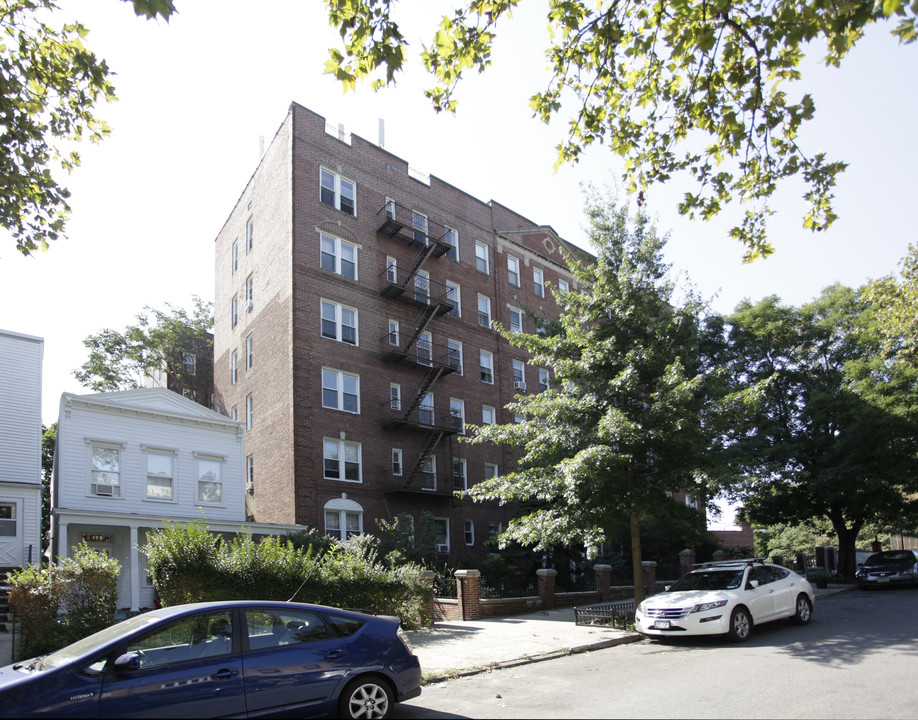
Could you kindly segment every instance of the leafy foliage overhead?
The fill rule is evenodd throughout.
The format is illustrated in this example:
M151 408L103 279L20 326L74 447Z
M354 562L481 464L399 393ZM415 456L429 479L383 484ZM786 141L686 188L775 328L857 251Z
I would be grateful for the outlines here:
M801 61L810 42L826 48L825 63L837 67L871 24L889 19L901 44L916 40L916 3L903 0L843 0L831 3L803 0L549 0L547 21L551 40L546 52L550 74L547 84L530 98L533 115L546 122L557 116L568 117L568 135L558 146L558 163L576 162L588 145L600 142L622 158L628 190L641 193L686 171L695 182L678 207L682 215L710 219L735 200L749 208L731 234L745 245L747 261L773 252L766 233L769 202L780 182L799 175L806 184L804 226L815 231L826 230L837 217L832 207L833 187L846 165L800 147L798 137L802 124L814 117L815 103L810 94L788 86L801 78ZM326 0L331 24L340 30L344 49L332 49L326 69L348 88L369 77L375 89L395 82L397 72L406 64L406 41L393 14L398 0ZM420 56L434 83L425 93L437 110L456 110L455 90L466 71L484 72L491 63L499 23L508 23L519 0L468 0L441 21Z

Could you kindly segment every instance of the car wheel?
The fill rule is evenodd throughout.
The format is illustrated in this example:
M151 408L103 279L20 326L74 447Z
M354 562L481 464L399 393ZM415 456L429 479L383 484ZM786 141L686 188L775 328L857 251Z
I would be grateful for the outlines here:
M348 684L340 697L339 706L339 717L358 719L379 719L388 717L393 702L392 694L387 683L379 677L367 676L355 680Z
M737 643L746 641L750 636L752 625L752 620L747 610L742 607L737 607L731 615L730 624L728 636L731 641Z
M804 594L800 594L797 598L795 607L796 611L794 615L791 618L791 622L798 625L805 625L810 621L812 613L812 605L808 597Z

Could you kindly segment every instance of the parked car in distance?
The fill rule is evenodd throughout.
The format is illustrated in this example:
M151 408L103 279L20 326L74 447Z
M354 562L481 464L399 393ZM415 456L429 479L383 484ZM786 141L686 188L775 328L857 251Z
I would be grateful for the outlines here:
M891 550L876 553L870 556L865 563L859 565L856 575L858 586L862 589L891 585L918 584L918 550Z
M394 704L421 694L421 668L395 618L369 615L329 607L297 603L241 601L188 604L158 609L131 618L48 655L0 668L0 717L188 718L272 716L370 718L386 718Z
M640 603L636 610L635 625L637 631L651 638L709 635L725 635L735 643L748 640L754 625L784 618L801 625L810 622L816 595L809 581L791 570L756 558L702 564L681 578L664 592L651 596Z

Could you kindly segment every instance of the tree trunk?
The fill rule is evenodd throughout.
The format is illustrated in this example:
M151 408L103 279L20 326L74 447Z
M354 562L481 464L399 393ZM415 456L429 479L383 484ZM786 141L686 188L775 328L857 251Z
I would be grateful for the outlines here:
M854 582L856 570L856 540L860 527L848 528L842 522L834 527L838 537L839 548L838 563L838 571L847 583Z
M641 551L640 528L639 519L637 513L633 512L630 519L633 574L633 579L636 605L642 601L645 597L643 583L642 555Z

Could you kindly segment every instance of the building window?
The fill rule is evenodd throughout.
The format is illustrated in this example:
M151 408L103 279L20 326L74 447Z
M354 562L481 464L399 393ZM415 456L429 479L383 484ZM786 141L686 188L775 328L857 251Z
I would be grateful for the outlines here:
M415 230L414 237L416 242L426 245L428 245L428 218L424 215L415 211L412 211L412 225Z
M490 298L479 294L478 297L478 321L480 326L488 328L491 326L491 303Z
M359 443L350 442L326 438L323 443L324 471L325 479L341 480L351 482L362 482L361 467L361 447Z
M548 370L540 368L538 371L539 381L539 392L545 392L550 388L550 384L549 380L550 376Z
M569 292L569 284L566 280L558 279L558 288L559 292L565 294Z
M484 477L486 481L493 478L498 477L498 468L497 464L489 463L484 463Z
M173 475L173 464L174 454L168 454L149 452L146 455L147 474L146 493L147 498L154 498L171 500L174 496Z
M400 384L390 384L390 409L397 411L401 410L401 403Z
M253 422L254 410L253 395L249 394L246 398L246 430L251 431L253 428Z
M238 378L238 353L235 349L231 353L230 366L231 364L231 385L236 385Z
M332 369L322 368L322 407L359 414L359 376Z
M452 463L453 489L459 491L463 491L468 489L467 476L467 462L465 459L457 458L453 458Z
M253 312L253 306L254 286L253 275L250 274L246 280L245 289L246 311L249 312Z
M522 311L519 309L509 305L510 323L510 332L522 333L523 329Z
M231 299L230 319L231 321L231 329L233 329L237 326L238 322L238 299L235 294Z
M236 405L235 405L231 408L230 417L233 421L238 421L238 410Z
M322 269L356 280L357 276L357 246L351 243L336 237L322 233L320 237L320 265Z
M414 529L414 517L406 513L399 513L395 518L395 528L409 546L414 547L415 538Z
M448 346L448 353L447 357L448 363L458 375L463 375L463 355L462 344L460 341L452 339L448 339L447 348Z
M419 302L430 304L430 280L429 273L426 271L420 270L416 272L414 279L415 299Z
M484 350L480 350L480 361L481 381L490 384L494 384L493 365L493 354Z
M450 549L449 540L449 526L447 518L436 518L435 516L433 523L434 538L437 552L448 553Z
M222 462L215 459L207 459L199 458L197 462L198 471L197 475L198 479L198 501L204 503L213 503L217 504L222 502Z
M490 541L496 538L501 534L502 530L502 522L498 521L489 521L488 526L488 537Z
M495 408L491 406L483 405L482 408L482 424L486 424L488 425L496 423L496 412Z
M445 254L445 257L454 261L459 262L458 231L446 226L443 241L451 247Z
M460 434L465 434L465 405L463 400L455 398L450 398L450 416L452 427L457 430Z
M396 213L396 205L394 200L387 197L385 205L386 217L389 219L395 219Z
M395 476L401 476L402 474L403 463L402 450L400 449L393 448L391 453L392 465L392 474Z
M387 255L386 268L386 278L388 282L395 284L398 282L397 263L397 259Z
M246 457L246 490L251 493L254 493L254 456L251 454Z
M489 262L488 249L486 245L477 241L475 244L476 268L477 270L485 274L489 274Z
M254 221L253 217L249 217L246 223L246 254L248 254L252 251L253 247L254 237Z
M254 354L254 341L253 334L249 334L246 338L245 348L246 346L246 371L250 371L253 367Z
M356 187L354 183L322 167L320 173L320 201L325 204L338 209L350 215L356 215L355 201Z
M544 278L543 271L538 268L533 268L533 272L534 294L538 297L544 297Z
M466 546L473 546L475 541L474 528L474 522L471 520L464 520L464 541Z
M436 490L437 486L436 457L432 455L425 458L421 471L421 488L424 490Z
M508 273L508 280L509 284L516 287L520 287L520 266L519 259L511 255L507 255Z
M91 491L94 495L113 497L120 497L120 450L116 448L97 446L93 445L91 449Z
M399 347L399 322L392 320L388 320L388 338L390 346Z
M432 336L429 331L425 331L420 334L416 343L417 361L419 365L432 366Z
M0 537L15 537L18 535L17 526L17 504L13 502L2 502L0 505Z
M357 310L340 304L321 300L321 333L323 337L354 345L358 345L357 326Z
M525 376L525 365L522 361L516 360L512 360L512 368L513 386L514 390L525 391L526 389Z
M352 500L344 498L337 498L326 503L324 507L325 519L325 530L326 534L339 540L343 541L352 536L363 533L363 508L359 504Z
M457 317L461 317L461 308L460 287L457 283L450 281L446 281L446 300L451 307L448 313Z
M233 240L231 248L231 274L235 274L238 269L238 261L239 255L238 244L238 240Z
M518 424L523 424L526 420L526 419L525 415L519 413L515 413L514 416L514 422Z
M418 409L419 415L419 422L423 425L433 426L435 423L435 418L434 397L432 393L427 393L421 402Z

